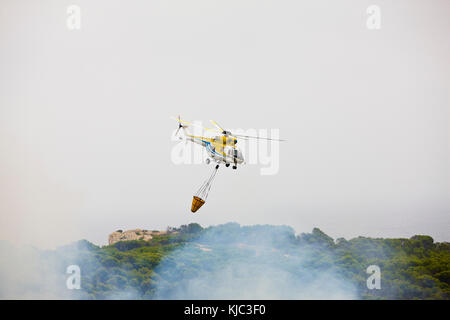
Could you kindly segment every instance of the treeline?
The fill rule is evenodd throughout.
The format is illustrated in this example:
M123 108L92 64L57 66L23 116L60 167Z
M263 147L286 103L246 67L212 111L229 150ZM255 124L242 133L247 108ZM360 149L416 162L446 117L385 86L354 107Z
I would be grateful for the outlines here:
M314 276L308 277L300 272L318 273L324 271L334 275L338 280L350 284L356 293L356 298L367 299L450 299L450 243L435 243L431 237L418 235L408 239L377 239L360 237L349 240L341 239L334 240L316 227L312 232L296 235L291 227L263 225L255 226L241 226L235 222L223 225L205 228L197 224L191 224L172 229L173 233L156 236L150 241L122 241L109 246L98 247L86 241L80 241L69 247L59 249L57 254L62 261L61 265L75 261L82 270L82 287L76 298L95 299L127 298L136 299L151 299L167 297L167 293L176 292L190 280L195 279L203 274L220 271L220 266L233 261L251 263L255 273L259 272L256 268L269 268L282 271L292 276L293 281L313 281ZM368 289L366 282L369 275L366 268L371 265L377 265L381 271L381 289Z

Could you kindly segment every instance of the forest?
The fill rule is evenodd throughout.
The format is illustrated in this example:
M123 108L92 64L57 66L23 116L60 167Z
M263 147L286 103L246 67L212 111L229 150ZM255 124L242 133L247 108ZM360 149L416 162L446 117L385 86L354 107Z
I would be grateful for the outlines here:
M74 292L72 298L91 299L202 299L244 298L298 299L450 299L450 242L436 243L430 236L417 235L407 239L389 239L358 237L348 240L341 238L334 240L316 227L311 233L295 234L294 230L287 226L258 225L254 226L242 226L232 223L204 228L194 223L171 229L171 233L154 237L149 241L122 241L111 245L99 247L85 240L51 251L42 252L47 258L57 262L57 268L63 269L69 264L78 264L82 272L81 289ZM372 275L366 271L370 265L377 265L381 272L380 289L368 289L367 280Z

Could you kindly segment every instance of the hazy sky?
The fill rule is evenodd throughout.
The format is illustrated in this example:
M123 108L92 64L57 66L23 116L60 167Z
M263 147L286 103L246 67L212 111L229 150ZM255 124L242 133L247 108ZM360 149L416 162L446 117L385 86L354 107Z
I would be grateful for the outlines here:
M288 224L299 233L318 227L333 237L409 237L415 234L428 234L440 241L450 241L450 36L450 0L371 1L203 0L116 1L96 0L47 1L1 0L0 8L0 238L49 248L83 238L105 245L109 233L118 229L159 229L194 222L207 226L233 221L243 224ZM190 213L191 197L211 170L211 165L175 165L170 156L176 143L170 139L177 124L168 117L178 114L189 120L215 120L227 128L279 129L280 137L289 140L280 145L280 166L278 174L267 176L260 175L261 165L246 165L235 170L221 167L206 205L195 214ZM381 8L381 30L369 30L366 25L368 6L374 4ZM81 30L69 30L67 26L67 7L73 4L81 7Z

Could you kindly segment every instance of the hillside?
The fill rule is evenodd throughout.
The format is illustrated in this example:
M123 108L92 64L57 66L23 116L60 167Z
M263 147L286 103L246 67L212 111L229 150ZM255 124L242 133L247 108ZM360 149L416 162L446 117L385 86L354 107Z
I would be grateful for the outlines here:
M195 224L173 228L170 234L154 234L149 241L136 240L120 241L108 246L98 247L84 240L58 250L41 252L40 259L45 259L56 272L65 270L66 265L79 264L82 274L81 290L71 290L69 298L96 299L118 299L122 298L143 299L224 299L228 298L247 299L308 299L312 298L325 299L450 299L450 243L435 243L430 236L415 236L409 239L377 239L360 237L349 240L341 239L334 240L316 227L311 233L295 235L294 230L286 226L241 226L234 223L205 228ZM366 281L370 275L366 270L369 265L378 265L381 271L381 289L368 290Z

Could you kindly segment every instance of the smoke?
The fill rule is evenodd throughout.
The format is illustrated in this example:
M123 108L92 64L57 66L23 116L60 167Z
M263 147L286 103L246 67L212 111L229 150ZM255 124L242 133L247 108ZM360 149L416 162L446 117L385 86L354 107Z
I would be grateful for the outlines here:
M0 299L79 299L84 297L82 290L75 290L67 288L67 280L71 275L66 273L68 265L83 265L88 259L86 258L92 254L85 248L83 248L83 242L78 242L69 246L61 247L55 250L47 250L43 251L30 246L17 246L5 241L0 241Z
M236 223L207 228L198 238L166 257L155 270L159 277L156 293L156 299L356 299L358 296L355 288L340 276L338 268L327 258L331 254L323 243L303 245L290 227L259 226L241 227Z
M156 267L150 272L151 280L144 278L136 282L126 264L121 267L110 263L114 262L115 248L100 248L86 241L80 241L71 245L44 251L29 247L18 247L6 242L0 242L0 299L214 299L359 299L356 288L341 275L341 270L333 262L333 254L329 247L334 241L317 229L311 234L296 236L292 228L285 226L241 226L235 222L180 235L190 239L181 247L166 255ZM67 280L70 276L66 268L71 265L79 266L81 273L81 290L68 289ZM151 281L152 294L147 295L141 290L143 281Z

